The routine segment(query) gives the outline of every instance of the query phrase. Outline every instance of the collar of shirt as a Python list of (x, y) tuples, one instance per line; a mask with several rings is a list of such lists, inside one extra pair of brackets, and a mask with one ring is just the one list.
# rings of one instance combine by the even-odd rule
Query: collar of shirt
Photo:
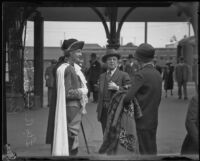
[[(113, 75), (117, 68), (117, 66), (115, 69), (111, 70), (111, 77)], [(107, 72), (108, 74), (110, 70), (107, 70)]]

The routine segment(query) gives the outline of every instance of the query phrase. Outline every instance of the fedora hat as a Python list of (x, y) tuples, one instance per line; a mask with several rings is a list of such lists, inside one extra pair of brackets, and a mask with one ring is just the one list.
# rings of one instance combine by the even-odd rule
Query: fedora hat
[(139, 46), (138, 47), (136, 50), (134, 57), (138, 60), (144, 62), (148, 62), (154, 59), (155, 51), (155, 50), (150, 44), (144, 43)]
[(118, 53), (115, 49), (107, 49), (106, 54), (102, 57), (102, 61), (105, 63), (107, 60), (107, 58), (112, 57), (113, 57), (113, 56), (118, 58), (119, 59), (120, 59), (120, 55)]
[(63, 41), (63, 43), (61, 47), (62, 50), (72, 51), (75, 50), (82, 49), (84, 45), (84, 41), (79, 41), (76, 39), (75, 39), (71, 38), (73, 39), (68, 39)]

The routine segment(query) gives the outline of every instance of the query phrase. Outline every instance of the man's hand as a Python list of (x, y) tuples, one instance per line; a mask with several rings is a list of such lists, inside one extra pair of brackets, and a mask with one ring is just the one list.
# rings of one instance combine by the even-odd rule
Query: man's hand
[(119, 86), (115, 85), (117, 84), (115, 83), (111, 81), (111, 82), (108, 83), (108, 89), (111, 90), (119, 90)]

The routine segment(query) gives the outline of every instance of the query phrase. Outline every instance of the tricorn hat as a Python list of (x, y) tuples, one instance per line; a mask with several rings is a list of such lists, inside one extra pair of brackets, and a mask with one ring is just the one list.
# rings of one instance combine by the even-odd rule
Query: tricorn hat
[(63, 50), (67, 50), (71, 51), (75, 50), (82, 49), (84, 45), (84, 41), (79, 41), (76, 39), (75, 39), (71, 38), (73, 39), (64, 40), (62, 45), (61, 48)]
[(155, 50), (150, 44), (144, 43), (142, 44), (138, 47), (137, 47), (134, 57), (138, 60), (144, 62), (148, 62), (152, 60), (153, 60), (155, 52)]
[(113, 57), (113, 56), (118, 58), (119, 59), (120, 59), (120, 55), (118, 53), (115, 49), (107, 49), (106, 54), (102, 57), (102, 61), (105, 63), (107, 60), (107, 58), (112, 57)]

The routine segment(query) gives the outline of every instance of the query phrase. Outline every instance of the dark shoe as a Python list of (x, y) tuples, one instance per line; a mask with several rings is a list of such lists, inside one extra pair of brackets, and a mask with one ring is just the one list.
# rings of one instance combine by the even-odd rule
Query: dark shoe
[(71, 150), (70, 153), (71, 156), (74, 156), (78, 154), (78, 148)]
[(182, 99), (180, 96), (178, 99)]
[(184, 100), (188, 100), (188, 98), (186, 97), (184, 97)]

